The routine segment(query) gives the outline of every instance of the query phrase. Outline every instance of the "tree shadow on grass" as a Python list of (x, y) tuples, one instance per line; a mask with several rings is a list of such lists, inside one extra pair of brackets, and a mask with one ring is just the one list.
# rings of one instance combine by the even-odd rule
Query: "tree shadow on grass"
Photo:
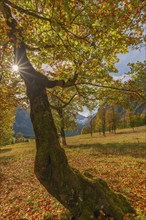
[(4, 149), (0, 149), (0, 154), (3, 153), (4, 153), (8, 152), (12, 150), (12, 148), (2, 148)]
[(14, 156), (10, 155), (3, 155), (3, 153), (7, 153), (11, 151), (13, 149), (11, 148), (3, 148), (1, 149), (0, 150), (0, 164), (5, 163), (9, 163), (10, 160), (13, 159)]
[(141, 129), (143, 130), (134, 130), (136, 129), (132, 130), (131, 128), (131, 131), (127, 130), (128, 131), (119, 131), (115, 134), (117, 135), (124, 134), (135, 134), (143, 132), (141, 131), (145, 132), (146, 130), (146, 128)]
[(14, 157), (13, 155), (11, 156), (0, 156), (0, 164), (3, 164), (1, 163), (5, 164), (9, 163)]
[(66, 148), (73, 149), (77, 148), (84, 149), (89, 149), (91, 148), (98, 152), (103, 153), (101, 154), (112, 155), (126, 156), (131, 156), (137, 158), (142, 158), (146, 159), (146, 144), (144, 143), (111, 143), (105, 144), (98, 143), (94, 144), (90, 144), (70, 145)]

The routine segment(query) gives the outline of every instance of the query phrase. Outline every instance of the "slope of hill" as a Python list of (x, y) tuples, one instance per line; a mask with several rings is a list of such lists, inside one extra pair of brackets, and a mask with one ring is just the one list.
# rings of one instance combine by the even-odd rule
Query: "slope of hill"
[(16, 116), (15, 121), (13, 128), (13, 129), (15, 133), (19, 132), (24, 133), (22, 134), (26, 137), (34, 137), (34, 133), (33, 128), (31, 121), (29, 112), (24, 109), (17, 108)]

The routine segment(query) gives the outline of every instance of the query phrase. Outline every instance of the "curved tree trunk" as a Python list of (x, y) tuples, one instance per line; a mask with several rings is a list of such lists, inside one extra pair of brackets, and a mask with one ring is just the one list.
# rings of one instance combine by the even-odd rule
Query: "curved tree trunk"
[[(75, 82), (77, 75), (74, 76), (72, 80), (68, 80), (66, 84), (62, 81), (50, 81), (43, 75), (35, 70), (28, 59), (26, 52), (26, 47), (24, 43), (20, 41), (22, 39), (20, 31), (17, 27), (17, 21), (12, 17), (10, 8), (3, 1), (3, 13), (9, 28), (8, 31), (8, 35), (12, 40), (15, 46), (15, 56), (16, 64), (18, 63), (20, 67), (19, 71), (26, 84), (28, 96), (30, 100), (31, 110), (31, 117), (36, 137), (36, 149), (37, 147), (35, 162), (35, 174), (41, 183), (52, 196), (53, 196), (68, 209), (76, 217), (73, 219), (82, 220), (88, 220), (98, 216), (99, 212), (103, 207), (106, 213), (114, 217), (114, 220), (123, 220), (126, 213), (134, 213), (133, 209), (123, 196), (116, 194), (110, 190), (106, 183), (102, 180), (90, 180), (83, 176), (77, 171), (69, 166), (64, 150), (60, 146), (56, 128), (55, 127), (50, 108), (46, 91), (46, 87), (51, 88), (55, 86), (71, 86)], [(16, 37), (19, 36), (20, 40)]]
[(134, 212), (134, 211), (126, 200), (122, 195), (118, 195), (111, 191), (107, 185), (104, 181), (100, 179), (96, 181), (90, 180), (85, 177), (81, 176), (79, 172), (71, 168), (68, 164), (68, 162), (63, 148), (60, 147), (59, 141), (48, 101), (47, 95), (44, 88), (41, 88), (36, 82), (35, 85), (28, 86), (28, 95), (30, 99), (31, 107), (31, 117), (36, 137), (36, 145), (37, 149), (35, 163), (35, 173), (42, 185), (46, 188), (48, 192), (64, 205), (78, 220), (89, 220), (92, 216), (96, 215), (101, 208), (105, 209), (107, 213), (114, 217), (115, 220), (123, 220), (126, 213)]

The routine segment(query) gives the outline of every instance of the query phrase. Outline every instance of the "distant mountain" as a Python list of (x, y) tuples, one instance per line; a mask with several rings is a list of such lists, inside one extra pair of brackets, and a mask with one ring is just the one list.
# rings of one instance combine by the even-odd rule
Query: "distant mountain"
[(77, 124), (84, 125), (88, 123), (89, 118), (82, 115), (78, 114), (76, 120)]
[(15, 122), (13, 126), (13, 129), (15, 133), (21, 132), (26, 137), (32, 137), (36, 136), (34, 134), (33, 127), (31, 121), (29, 112), (24, 109), (20, 109), (18, 106), (15, 119)]
[[(29, 112), (24, 109), (17, 108), (16, 116), (14, 126), (13, 124), (13, 129), (15, 133), (21, 132), (26, 137), (32, 137), (36, 136), (34, 134), (33, 127), (31, 121)], [(77, 117), (76, 121), (77, 123), (77, 128), (75, 130), (67, 132), (66, 136), (71, 136), (78, 135), (80, 134), (83, 127), (87, 125), (89, 125), (90, 119), (89, 117), (86, 117), (82, 115), (78, 114)]]

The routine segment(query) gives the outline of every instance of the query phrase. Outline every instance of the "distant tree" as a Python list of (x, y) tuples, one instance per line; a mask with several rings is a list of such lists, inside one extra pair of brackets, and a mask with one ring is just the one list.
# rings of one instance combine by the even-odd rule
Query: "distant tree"
[(66, 138), (66, 132), (71, 131), (77, 130), (76, 129), (77, 126), (76, 121), (76, 117), (78, 113), (76, 108), (76, 110), (74, 109), (70, 109), (71, 106), (69, 106), (69, 107), (57, 109), (56, 110), (58, 114), (58, 116), (54, 117), (56, 126), (57, 126), (59, 135), (60, 135), (61, 139), (62, 145), (65, 146), (67, 145)]
[(106, 107), (107, 106), (103, 105), (99, 108), (98, 114), (97, 114), (100, 121), (101, 126), (101, 130), (104, 136), (105, 136), (106, 128)]
[(142, 125), (146, 125), (146, 110), (145, 112), (141, 114), (141, 119), (143, 123), (142, 124)]
[(120, 120), (120, 116), (121, 116), (119, 112), (118, 113), (118, 109), (117, 105), (112, 104), (114, 105), (108, 106), (108, 107), (106, 115), (106, 121), (107, 127), (109, 130), (109, 132), (116, 133), (116, 130), (119, 124)]
[[(92, 115), (92, 111), (89, 117), (88, 115), (89, 121), (90, 132), (89, 132), (92, 138), (93, 131), (94, 133), (95, 131), (95, 120), (96, 116)], [(88, 105), (89, 107), (89, 104)]]
[(13, 136), (13, 129), (12, 131), (15, 115), (15, 103), (13, 91), (10, 87), (5, 88), (5, 86), (1, 84), (0, 87), (0, 145), (3, 145), (10, 144)]
[(141, 114), (135, 114), (135, 126), (137, 127), (138, 126), (142, 126), (143, 124), (142, 117), (141, 119)]
[(98, 112), (95, 119), (95, 123), (94, 121), (95, 125), (95, 131), (99, 132), (100, 135), (102, 131), (101, 121), (98, 116)]
[(15, 135), (15, 142), (17, 143), (24, 142), (24, 136), (22, 132), (17, 132)]
[(135, 124), (135, 116), (136, 116), (134, 112), (131, 110), (127, 110), (127, 114), (126, 112), (127, 118), (127, 123), (129, 128), (130, 126), (133, 130), (134, 132)]
[(66, 91), (57, 89), (51, 93), (51, 96), (50, 101), (53, 115), (55, 124), (58, 131), (58, 133), (61, 138), (61, 142), (63, 146), (65, 146), (67, 145), (65, 132), (66, 133), (68, 131), (75, 130), (77, 124), (76, 123), (76, 117), (78, 113), (78, 112), (81, 108), (81, 106), (77, 103), (76, 92), (75, 94), (73, 90), (71, 94), (70, 92), (66, 94)]
[(93, 119), (91, 119), (90, 122), (90, 134), (92, 138), (93, 130)]
[(89, 134), (91, 131), (91, 127), (89, 126), (84, 126), (81, 131), (81, 134)]

